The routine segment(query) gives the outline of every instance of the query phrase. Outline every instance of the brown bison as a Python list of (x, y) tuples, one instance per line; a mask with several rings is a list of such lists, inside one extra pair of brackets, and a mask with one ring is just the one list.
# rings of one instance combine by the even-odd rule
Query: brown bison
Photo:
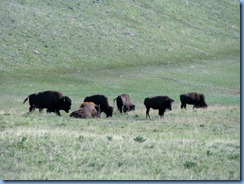
[(121, 113), (124, 112), (135, 110), (135, 105), (131, 103), (130, 96), (127, 94), (122, 94), (120, 95), (112, 101), (114, 102), (116, 100), (117, 107)]
[(161, 119), (164, 115), (164, 111), (165, 113), (166, 109), (171, 110), (173, 109), (171, 107), (174, 100), (170, 98), (167, 96), (155, 96), (153, 97), (149, 97), (145, 98), (144, 103), (144, 104), (146, 107), (146, 119), (148, 116), (151, 121), (151, 119), (149, 114), (150, 108), (154, 109), (158, 109), (159, 110), (158, 113)]
[(186, 110), (186, 104), (194, 105), (193, 106), (193, 108), (207, 108), (208, 105), (206, 104), (204, 95), (202, 93), (198, 93), (194, 92), (193, 93), (181, 94), (180, 97), (181, 105), (181, 109), (185, 108)]
[(108, 98), (104, 95), (96, 94), (98, 95), (89, 96), (84, 99), (84, 102), (92, 102), (98, 105), (100, 105), (101, 114), (103, 111), (106, 115), (106, 117), (112, 117), (113, 111), (113, 107), (109, 105), (108, 100)]
[(100, 106), (101, 105), (96, 105), (95, 103), (91, 102), (82, 102), (81, 106), (79, 107), (82, 108), (88, 105), (92, 105), (96, 110), (97, 112), (97, 116), (101, 117), (100, 116), (101, 111)]
[(93, 118), (100, 117), (100, 112), (96, 110), (95, 106), (94, 105), (89, 103), (89, 104), (84, 105), (83, 107), (75, 111), (70, 114), (70, 117), (79, 118)]
[(92, 106), (96, 106), (96, 104), (92, 102), (82, 102), (80, 106), (80, 108), (81, 108), (89, 104), (94, 105)]
[(63, 110), (68, 113), (71, 108), (71, 104), (72, 102), (70, 98), (66, 96), (62, 96), (64, 95), (60, 92), (54, 91), (43, 91), (45, 92), (40, 92), (31, 94), (25, 99), (23, 103), (25, 103), (29, 98), (29, 103), (30, 107), (29, 108), (29, 112), (32, 112), (36, 109), (34, 108), (39, 108), (39, 112), (40, 112), (45, 108), (46, 108), (48, 113), (53, 112), (57, 114), (59, 116), (61, 116), (60, 112), (58, 111)]

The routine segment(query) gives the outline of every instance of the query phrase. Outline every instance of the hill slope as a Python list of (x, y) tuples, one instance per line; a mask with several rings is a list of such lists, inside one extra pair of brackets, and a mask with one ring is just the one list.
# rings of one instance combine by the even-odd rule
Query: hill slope
[(1, 42), (0, 55), (1, 62), (0, 67), (5, 70), (12, 66), (19, 68), (31, 69), (42, 68), (71, 68), (90, 69), (126, 66), (143, 65), (166, 64), (180, 62), (190, 62), (196, 59), (212, 57), (220, 54), (225, 55), (239, 52), (240, 28), (239, 1), (234, 1), (224, 0), (219, 2), (210, 0), (202, 1), (176, 1), (166, 0), (140, 1), (128, 0), (124, 1), (88, 0), (81, 2), (77, 0), (71, 1), (66, 0), (62, 1), (28, 1), (24, 0), (14, 1), (8, 1), (6, 0), (1, 2), (0, 9)]

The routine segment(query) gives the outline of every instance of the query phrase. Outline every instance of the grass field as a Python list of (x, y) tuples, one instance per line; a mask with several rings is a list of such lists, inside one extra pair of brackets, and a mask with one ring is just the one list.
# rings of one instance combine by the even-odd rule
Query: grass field
[[(0, 66), (0, 178), (4, 180), (240, 180), (240, 40), (240, 8), (239, 1), (220, 0), (195, 1), (191, 0), (179, 1), (164, 0), (140, 1), (129, 0), (121, 1), (105, 0), (67, 1), (3, 0), (0, 5), (0, 25), (1, 29)], [(46, 90), (59, 90), (72, 99), (72, 111), (77, 109), (86, 96), (99, 93), (107, 96), (110, 104), (115, 107), (113, 118), (105, 118), (104, 113), (100, 119), (73, 119), (62, 110), (61, 117), (51, 114), (35, 112), (27, 115), (28, 105), (22, 102), (29, 94)], [(146, 120), (144, 98), (155, 95), (167, 95), (175, 100), (172, 111), (166, 111), (164, 119), (160, 120), (155, 110), (151, 110), (152, 121)], [(194, 91), (204, 93), (209, 107), (205, 109), (193, 109), (189, 105), (185, 111), (180, 109), (179, 94)], [(135, 111), (120, 115), (112, 99), (123, 93), (128, 93), (136, 107)]]

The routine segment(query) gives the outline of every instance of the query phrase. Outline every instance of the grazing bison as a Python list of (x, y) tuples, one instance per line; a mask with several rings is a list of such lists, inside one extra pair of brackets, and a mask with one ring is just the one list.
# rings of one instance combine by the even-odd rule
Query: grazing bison
[(200, 93), (192, 92), (194, 93), (181, 94), (180, 97), (181, 105), (181, 109), (185, 108), (186, 110), (186, 104), (194, 105), (193, 106), (193, 108), (207, 108), (208, 105), (206, 104), (204, 95)]
[(148, 116), (151, 121), (151, 119), (149, 113), (150, 108), (154, 109), (158, 109), (159, 111), (159, 113), (158, 113), (161, 119), (164, 115), (164, 113), (166, 109), (171, 110), (173, 109), (171, 107), (174, 100), (170, 98), (167, 96), (155, 96), (153, 97), (149, 97), (145, 98), (144, 103), (144, 104), (146, 107), (146, 119)]
[(103, 111), (106, 115), (106, 117), (112, 117), (113, 111), (113, 107), (109, 105), (108, 100), (108, 98), (104, 95), (96, 94), (98, 95), (89, 96), (84, 99), (84, 102), (92, 102), (98, 105), (100, 105), (101, 114)]
[(87, 104), (85, 105), (81, 108), (75, 111), (70, 114), (70, 117), (79, 118), (91, 118), (100, 117), (100, 112), (96, 110), (95, 106), (92, 104)]
[(63, 96), (63, 94), (59, 92), (55, 91), (43, 91), (45, 92), (40, 92), (31, 94), (25, 99), (23, 103), (25, 103), (29, 98), (29, 103), (30, 107), (29, 108), (29, 112), (32, 112), (36, 109), (34, 108), (39, 108), (40, 113), (45, 107), (47, 110), (47, 112), (53, 112), (60, 116), (61, 116), (59, 110), (63, 110), (68, 113), (71, 108), (71, 104), (72, 102), (70, 98), (66, 96)]
[(127, 94), (122, 94), (120, 95), (112, 101), (114, 102), (116, 100), (117, 107), (121, 113), (124, 112), (135, 110), (135, 105), (131, 103), (130, 96)]

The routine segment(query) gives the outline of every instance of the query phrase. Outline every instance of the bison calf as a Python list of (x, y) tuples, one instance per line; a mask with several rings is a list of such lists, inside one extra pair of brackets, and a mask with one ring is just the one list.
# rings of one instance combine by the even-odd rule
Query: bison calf
[(71, 104), (72, 102), (70, 98), (66, 96), (62, 96), (64, 95), (60, 92), (54, 91), (45, 91), (43, 92), (33, 93), (26, 98), (23, 103), (25, 103), (29, 98), (29, 103), (30, 107), (29, 108), (29, 112), (32, 112), (36, 109), (34, 108), (39, 108), (40, 113), (45, 107), (47, 110), (47, 112), (53, 112), (60, 116), (61, 116), (59, 110), (63, 110), (68, 113), (71, 108)]
[(112, 117), (113, 111), (113, 107), (109, 105), (108, 100), (108, 98), (104, 95), (96, 94), (98, 95), (89, 96), (84, 99), (84, 102), (92, 102), (96, 104), (96, 105), (100, 105), (101, 114), (103, 111), (106, 115), (106, 117)]
[(95, 106), (92, 104), (87, 104), (85, 105), (81, 108), (75, 111), (70, 114), (70, 117), (79, 118), (91, 118), (100, 117), (100, 112), (96, 110)]
[(150, 108), (154, 109), (158, 109), (158, 113), (161, 119), (163, 117), (166, 110), (166, 109), (171, 110), (173, 109), (171, 107), (174, 100), (170, 98), (167, 96), (155, 96), (153, 97), (149, 97), (145, 98), (144, 103), (144, 104), (146, 108), (146, 120), (148, 116), (151, 121), (151, 119), (149, 114)]
[(89, 105), (93, 106), (96, 110), (97, 112), (97, 116), (101, 117), (100, 116), (101, 111), (100, 106), (101, 105), (96, 105), (95, 103), (91, 102), (83, 102), (80, 107), (80, 108), (84, 108), (85, 106)]
[(131, 103), (130, 96), (127, 94), (122, 94), (120, 95), (112, 101), (114, 102), (116, 100), (117, 107), (121, 113), (129, 111), (135, 110), (135, 105)]
[(198, 93), (194, 92), (193, 93), (181, 94), (180, 97), (181, 105), (181, 109), (186, 109), (186, 104), (193, 105), (193, 108), (207, 108), (208, 105), (206, 104), (204, 95), (202, 93)]

